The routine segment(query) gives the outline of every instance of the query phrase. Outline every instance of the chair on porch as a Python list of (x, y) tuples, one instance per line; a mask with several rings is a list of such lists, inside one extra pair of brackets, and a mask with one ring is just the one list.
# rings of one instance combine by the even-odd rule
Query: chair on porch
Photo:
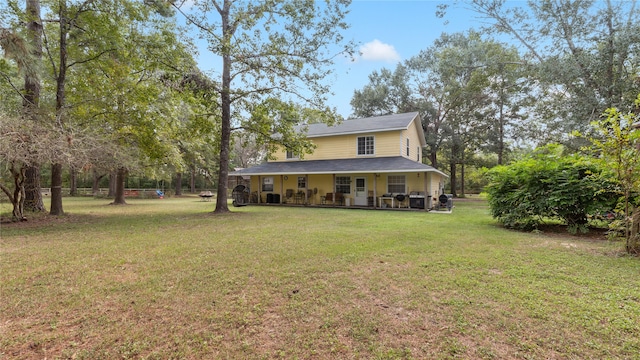
[(285, 194), (285, 202), (288, 204), (293, 203), (294, 194), (294, 190), (292, 189), (286, 189)]
[(326, 193), (326, 195), (322, 196), (321, 195), (322, 204), (326, 204), (330, 203), (334, 205), (344, 205), (344, 194), (342, 193)]

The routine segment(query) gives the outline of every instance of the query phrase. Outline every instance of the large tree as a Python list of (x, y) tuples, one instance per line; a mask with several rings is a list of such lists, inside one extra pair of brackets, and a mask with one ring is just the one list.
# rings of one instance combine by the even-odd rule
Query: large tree
[(350, 0), (341, 0), (318, 2), (310, 0), (294, 1), (284, 0), (252, 1), (228, 0), (196, 0), (183, 6), (181, 1), (172, 3), (184, 15), (188, 23), (198, 29), (200, 36), (208, 42), (208, 49), (221, 60), (220, 85), (221, 125), (216, 213), (228, 212), (227, 195), (227, 183), (230, 161), (230, 143), (232, 129), (246, 113), (247, 106), (269, 97), (304, 101), (310, 106), (332, 112), (325, 107), (326, 95), (331, 91), (325, 81), (330, 72), (334, 57), (339, 53), (352, 50), (347, 46), (337, 49), (331, 45), (339, 45), (343, 43), (341, 31), (348, 27), (343, 20)]
[(419, 107), (416, 94), (412, 91), (410, 84), (409, 72), (407, 68), (404, 64), (398, 64), (394, 71), (384, 68), (379, 71), (372, 72), (369, 76), (369, 83), (360, 90), (355, 90), (352, 99), (350, 103), (353, 110), (353, 116), (361, 118), (416, 111)]
[(635, 0), (613, 1), (555, 0), (530, 1), (516, 4), (501, 0), (469, 0), (464, 2), (489, 22), (486, 30), (511, 36), (520, 47), (531, 64), (537, 66), (535, 95), (539, 98), (535, 112), (540, 120), (536, 129), (541, 141), (560, 140), (565, 141), (571, 139), (569, 135), (572, 130), (588, 131), (590, 122), (596, 119), (608, 108), (615, 107), (623, 111), (631, 110), (630, 103), (640, 89), (638, 67), (640, 60), (640, 49), (637, 45), (640, 41), (640, 25), (637, 21), (640, 11)]
[[(94, 151), (89, 168), (117, 174), (116, 204), (124, 203), (124, 180), (131, 168), (149, 170), (176, 162), (175, 140), (178, 134), (176, 125), (180, 92), (173, 89), (171, 79), (174, 73), (189, 72), (195, 65), (187, 45), (180, 40), (175, 28), (170, 20), (157, 15), (158, 8), (140, 2), (121, 0), (95, 2), (89, 1), (77, 3), (58, 2), (50, 11), (57, 20), (50, 27), (57, 36), (49, 36), (50, 40), (47, 44), (47, 53), (60, 55), (49, 60), (56, 97), (55, 111), (58, 128), (65, 134), (77, 128), (92, 128), (121, 149), (116, 152), (98, 154)], [(52, 185), (58, 187), (61, 182), (60, 171), (52, 173)], [(52, 192), (52, 214), (56, 203), (61, 212), (61, 200), (55, 199)], [(67, 93), (66, 88), (74, 88), (73, 92)]]
[[(21, 11), (16, 4), (8, 4), (0, 9), (3, 15), (0, 19), (0, 45), (4, 51), (4, 58), (9, 60), (15, 64), (24, 81), (24, 87), (18, 85), (12, 65), (3, 62), (1, 71), (3, 85), (8, 84), (12, 93), (3, 98), (3, 106), (4, 114), (14, 113), (11, 104), (15, 104), (11, 99), (20, 99), (22, 103), (22, 117), (29, 121), (42, 121), (39, 103), (40, 103), (41, 81), (39, 67), (42, 56), (42, 23), (40, 17), (40, 2), (36, 0), (27, 0), (25, 4), (25, 10)], [(13, 164), (11, 168), (19, 173), (24, 178), (21, 184), (24, 194), (22, 198), (23, 208), (34, 211), (45, 211), (40, 188), (40, 164), (28, 160), (19, 165)], [(24, 27), (27, 31), (22, 31)]]
[(516, 71), (522, 64), (515, 50), (491, 39), (484, 39), (478, 32), (444, 34), (429, 47), (410, 59), (406, 62), (413, 92), (420, 102), (431, 105), (421, 107), (425, 110), (423, 114), (426, 140), (432, 166), (438, 166), (438, 157), (445, 149), (451, 172), (452, 192), (455, 192), (457, 164), (465, 165), (470, 158), (468, 155), (483, 150), (495, 151), (500, 158), (505, 151), (505, 139), (511, 128), (518, 124), (519, 100), (514, 97), (522, 74)]

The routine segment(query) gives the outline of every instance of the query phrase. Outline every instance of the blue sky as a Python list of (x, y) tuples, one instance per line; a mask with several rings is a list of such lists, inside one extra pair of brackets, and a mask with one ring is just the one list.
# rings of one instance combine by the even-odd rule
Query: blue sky
[(361, 89), (368, 83), (368, 76), (375, 70), (386, 68), (393, 70), (397, 63), (408, 59), (416, 55), (422, 50), (427, 49), (444, 32), (451, 33), (463, 31), (482, 25), (475, 14), (459, 5), (450, 7), (445, 18), (436, 18), (437, 5), (447, 1), (414, 0), (353, 0), (347, 22), (352, 26), (345, 34), (345, 38), (352, 39), (358, 43), (361, 54), (355, 62), (342, 61), (336, 64), (337, 79), (334, 83), (335, 95), (330, 98), (330, 106), (335, 106), (340, 114), (347, 118), (352, 112), (350, 103), (354, 90)]
[[(336, 59), (334, 76), (330, 80), (335, 94), (330, 96), (328, 106), (337, 108), (339, 114), (346, 118), (352, 113), (350, 103), (354, 90), (360, 89), (368, 83), (368, 77), (373, 71), (384, 68), (395, 69), (397, 63), (408, 59), (429, 47), (443, 32), (452, 33), (480, 27), (481, 23), (473, 12), (464, 9), (461, 5), (454, 6), (452, 2), (444, 19), (436, 18), (437, 5), (448, 1), (444, 0), (353, 0), (346, 20), (351, 26), (344, 34), (345, 39), (352, 40), (357, 43), (361, 54), (354, 62), (343, 59)], [(198, 58), (201, 70), (219, 73), (219, 69), (215, 69), (210, 56), (203, 41), (198, 41), (200, 54)]]

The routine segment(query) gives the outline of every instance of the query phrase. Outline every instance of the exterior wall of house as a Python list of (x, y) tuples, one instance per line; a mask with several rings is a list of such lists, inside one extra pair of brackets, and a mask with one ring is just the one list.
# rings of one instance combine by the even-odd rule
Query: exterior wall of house
[[(295, 203), (295, 197), (288, 198), (286, 193), (295, 193), (308, 190), (308, 201), (312, 204), (321, 204), (322, 197), (329, 193), (335, 192), (333, 175), (328, 174), (303, 176), (299, 175), (251, 176), (252, 202), (259, 193), (260, 203), (266, 203), (268, 194), (278, 194), (281, 203)], [(390, 175), (395, 176), (400, 175), (405, 177), (405, 189), (401, 192), (407, 194), (411, 192), (425, 192), (425, 173), (399, 173), (395, 174), (382, 174), (374, 179), (375, 174), (340, 174), (335, 176), (349, 179), (348, 191), (343, 191), (345, 198), (349, 199), (350, 204), (355, 204), (355, 177), (365, 177), (368, 195), (373, 195), (375, 186), (375, 195), (380, 196), (389, 193), (388, 180)], [(427, 173), (427, 194), (436, 199), (440, 194), (440, 185), (444, 180), (442, 176), (436, 173)], [(299, 188), (299, 177), (303, 178), (307, 188)]]
[[(422, 149), (419, 137), (417, 130), (413, 126), (408, 130), (403, 130), (402, 133), (401, 150), (402, 156), (407, 158), (418, 162), (422, 162)], [(407, 146), (409, 151), (407, 154)]]
[[(410, 160), (418, 161), (416, 150), (420, 143), (417, 132), (413, 126), (409, 130), (380, 132), (369, 134), (342, 135), (312, 138), (311, 140), (317, 146), (313, 154), (304, 154), (304, 160), (324, 160), (353, 158), (360, 157), (357, 154), (357, 138), (361, 136), (374, 136), (375, 150), (375, 155), (361, 155), (362, 157), (373, 156), (377, 157), (406, 156), (406, 138), (410, 139), (411, 149)], [(276, 159), (270, 161), (287, 161), (286, 156), (286, 151), (281, 149), (272, 155)], [(297, 159), (289, 159), (289, 161), (294, 161)]]

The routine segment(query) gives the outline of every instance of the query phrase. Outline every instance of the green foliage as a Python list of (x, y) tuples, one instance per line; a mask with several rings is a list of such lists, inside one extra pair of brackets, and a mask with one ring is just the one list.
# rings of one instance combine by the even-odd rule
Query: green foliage
[(534, 112), (535, 122), (530, 122), (530, 136), (539, 141), (574, 141), (579, 139), (564, 136), (573, 130), (588, 131), (590, 122), (597, 119), (607, 108), (616, 107), (624, 111), (632, 109), (627, 100), (638, 94), (637, 68), (639, 24), (636, 20), (640, 14), (636, 1), (615, 0), (611, 1), (531, 1), (515, 3), (502, 0), (465, 0), (466, 5), (487, 21), (485, 28), (488, 32), (506, 34), (519, 44), (529, 62), (536, 70), (531, 76), (536, 81)]
[[(352, 53), (354, 45), (345, 42), (341, 32), (349, 27), (343, 20), (348, 11), (349, 0), (328, 1), (321, 3), (310, 0), (300, 1), (283, 0), (250, 2), (230, 0), (224, 0), (213, 5), (207, 1), (195, 1), (191, 7), (181, 7), (181, 3), (171, 3), (185, 17), (187, 24), (193, 25), (208, 44), (208, 50), (222, 61), (219, 96), (221, 112), (218, 188), (219, 199), (226, 199), (226, 185), (230, 164), (231, 128), (238, 125), (238, 119), (249, 113), (257, 120), (255, 136), (259, 139), (270, 126), (267, 121), (280, 119), (259, 109), (255, 109), (255, 105), (277, 99), (285, 102), (290, 99), (300, 100), (308, 107), (327, 112), (326, 99), (331, 90), (326, 80), (338, 54)], [(218, 199), (215, 212), (220, 213), (229, 211), (226, 203)], [(334, 51), (334, 45), (343, 47), (341, 51)], [(246, 127), (246, 131), (252, 132), (254, 127)]]
[[(611, 225), (612, 234), (624, 237), (627, 243), (627, 251), (631, 253), (640, 253), (640, 241), (631, 230), (633, 226), (632, 216), (633, 208), (638, 206), (637, 202), (640, 191), (640, 160), (638, 143), (640, 136), (639, 123), (636, 122), (638, 118), (636, 114), (629, 112), (624, 113), (616, 108), (609, 108), (602, 118), (591, 123), (592, 128), (595, 135), (590, 137), (591, 147), (587, 148), (594, 156), (596, 160), (600, 165), (611, 169), (620, 185), (620, 200), (616, 209), (620, 216)], [(640, 95), (633, 101), (636, 108), (640, 105)]]
[(414, 111), (419, 108), (417, 97), (410, 87), (410, 75), (406, 66), (399, 63), (393, 72), (385, 68), (381, 69), (379, 73), (376, 69), (369, 76), (369, 84), (365, 85), (362, 90), (355, 90), (352, 99), (350, 103), (354, 111), (355, 117), (369, 117)]
[(559, 219), (569, 226), (571, 232), (586, 231), (589, 217), (597, 215), (614, 208), (616, 187), (617, 183), (610, 174), (597, 164), (577, 155), (563, 156), (561, 146), (548, 146), (539, 149), (529, 157), (505, 166), (500, 166), (490, 170), (487, 174), (490, 181), (487, 187), (488, 197), (492, 215), (503, 223), (506, 227), (523, 230), (536, 229), (544, 218)]

